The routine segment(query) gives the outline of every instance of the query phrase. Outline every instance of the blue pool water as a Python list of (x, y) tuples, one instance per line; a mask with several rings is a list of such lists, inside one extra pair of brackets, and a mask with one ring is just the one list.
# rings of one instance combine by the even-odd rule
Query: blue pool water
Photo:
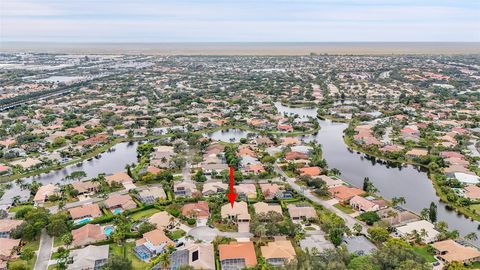
[(77, 221), (76, 224), (81, 225), (85, 224), (92, 220), (91, 218), (84, 218), (84, 219)]
[(105, 227), (104, 230), (105, 235), (108, 236), (112, 233), (114, 229), (112, 228), (114, 227), (107, 226), (109, 227)]
[(113, 214), (115, 214), (116, 215), (121, 213), (122, 212), (122, 208), (118, 208), (114, 210), (113, 209)]

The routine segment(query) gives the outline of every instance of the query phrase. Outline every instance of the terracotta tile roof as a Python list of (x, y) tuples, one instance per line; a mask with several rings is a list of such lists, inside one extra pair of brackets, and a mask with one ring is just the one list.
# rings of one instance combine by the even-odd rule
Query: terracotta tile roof
[(285, 259), (289, 261), (295, 258), (296, 254), (294, 249), (290, 241), (288, 240), (278, 240), (273, 242), (269, 242), (266, 246), (261, 246), (261, 252), (263, 257), (268, 260), (269, 259), (280, 258)]
[(17, 227), (24, 222), (23, 221), (23, 220), (5, 219), (0, 219), (0, 232), (9, 232)]
[(321, 173), (321, 168), (319, 167), (304, 167), (299, 169), (300, 175), (317, 176)]
[(149, 218), (149, 222), (155, 225), (156, 225), (157, 228), (162, 229), (163, 229), (169, 225), (171, 220), (173, 217), (165, 211), (163, 211), (153, 215)]
[(219, 252), (219, 257), (220, 261), (228, 259), (245, 259), (245, 267), (252, 267), (257, 265), (257, 261), (254, 247), (253, 242), (243, 242), (239, 243), (235, 242), (231, 242), (230, 244), (222, 244), (218, 246)]
[(467, 262), (470, 260), (475, 260), (480, 258), (480, 252), (476, 249), (471, 247), (467, 247), (462, 245), (458, 243), (453, 240), (449, 239), (449, 240), (442, 241), (431, 244), (433, 248), (444, 254), (440, 255), (445, 261), (450, 262)]
[(308, 157), (306, 154), (299, 152), (292, 151), (285, 154), (285, 159), (288, 160), (305, 159), (309, 158)]
[(123, 210), (136, 208), (137, 206), (136, 204), (128, 194), (124, 194), (126, 195), (114, 195), (110, 196), (106, 201), (105, 199), (104, 203), (108, 209), (118, 206), (120, 206)]
[(157, 229), (154, 230), (143, 234), (143, 239), (155, 246), (158, 246), (164, 243), (168, 245), (174, 245), (173, 241), (166, 236), (163, 230)]
[(93, 218), (98, 217), (102, 215), (102, 213), (98, 205), (99, 204), (85, 204), (80, 206), (68, 209), (69, 212), (72, 218), (73, 219), (77, 219), (83, 217), (90, 216)]
[(191, 216), (193, 212), (195, 216), (199, 218), (208, 218), (209, 216), (209, 209), (208, 202), (204, 201), (199, 201), (201, 202), (187, 204), (182, 207), (182, 214), (185, 216)]
[(116, 173), (111, 175), (105, 176), (106, 182), (110, 185), (114, 182), (120, 183), (129, 182), (133, 182), (133, 179), (125, 172), (118, 172)]
[(358, 188), (341, 185), (342, 186), (337, 186), (329, 189), (330, 194), (338, 199), (342, 200), (349, 200), (353, 197), (357, 195), (362, 195), (366, 192)]
[(10, 258), (11, 255), (14, 248), (20, 245), (20, 239), (0, 238), (0, 258), (2, 259), (6, 259)]
[(72, 245), (75, 246), (80, 245), (80, 246), (89, 244), (97, 241), (106, 239), (106, 236), (100, 226), (101, 225), (95, 224), (86, 224), (80, 228), (72, 231), (73, 238)]

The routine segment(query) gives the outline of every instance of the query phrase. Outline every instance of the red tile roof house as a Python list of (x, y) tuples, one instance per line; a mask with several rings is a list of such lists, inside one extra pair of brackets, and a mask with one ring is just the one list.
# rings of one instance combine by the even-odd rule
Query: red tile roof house
[(149, 261), (150, 259), (163, 252), (167, 246), (175, 246), (174, 242), (166, 236), (163, 230), (156, 229), (154, 230), (143, 234), (143, 238), (136, 241), (136, 246), (134, 250), (135, 255), (140, 259), (144, 261)]
[(292, 151), (285, 154), (285, 159), (288, 160), (293, 160), (304, 159), (308, 159), (308, 156), (306, 154), (299, 152)]
[(18, 248), (20, 244), (20, 239), (0, 238), (0, 261), (8, 261), (16, 257), (16, 255)]
[(277, 126), (278, 130), (285, 132), (291, 132), (293, 131), (293, 127), (290, 125), (284, 124), (280, 124), (278, 125)]
[(116, 173), (111, 175), (105, 176), (105, 179), (108, 184), (111, 185), (115, 182), (116, 183), (124, 185), (126, 187), (127, 187), (126, 185), (133, 183), (133, 179), (125, 172), (118, 172)]
[(350, 199), (354, 197), (354, 196), (361, 195), (365, 194), (366, 192), (360, 189), (354, 187), (350, 187), (342, 185), (343, 186), (338, 186), (331, 188), (328, 190), (331, 195), (332, 196), (337, 199), (342, 203), (348, 203)]
[(10, 167), (4, 165), (0, 165), (0, 175), (7, 175), (11, 174), (12, 171)]
[(72, 231), (73, 240), (71, 245), (74, 247), (79, 246), (85, 246), (89, 244), (94, 243), (101, 240), (105, 240), (106, 236), (100, 225), (96, 224), (86, 224), (86, 225), (78, 229)]
[(312, 177), (320, 175), (321, 171), (321, 168), (319, 167), (305, 167), (303, 168), (299, 168), (300, 175), (302, 176), (306, 175)]
[(235, 270), (239, 270), (248, 267), (253, 267), (257, 265), (257, 260), (254, 246), (252, 242), (232, 242), (229, 244), (222, 244), (218, 246), (219, 254), (219, 258), (221, 266), (221, 269)]
[(46, 184), (48, 185), (41, 186), (37, 191), (36, 195), (35, 195), (33, 200), (34, 200), (35, 205), (42, 205), (48, 198), (49, 197), (53, 195), (60, 195), (58, 187), (52, 184)]
[(260, 184), (260, 187), (262, 191), (262, 193), (265, 199), (270, 200), (274, 198), (277, 193), (280, 189), (280, 187), (276, 184)]
[(72, 183), (72, 187), (76, 190), (77, 190), (79, 194), (83, 194), (92, 193), (98, 192), (100, 189), (100, 183), (91, 181), (79, 181)]
[(124, 211), (129, 209), (133, 209), (137, 207), (137, 205), (129, 195), (125, 194), (126, 195), (114, 195), (110, 196), (107, 200), (104, 201), (106, 208), (110, 210), (113, 214), (118, 214)]
[(0, 238), (10, 238), (10, 234), (12, 230), (13, 230), (23, 223), (23, 221), (22, 220), (6, 219), (0, 219)]
[(204, 201), (200, 201), (196, 203), (191, 203), (187, 204), (182, 207), (182, 215), (191, 218), (195, 218), (197, 221), (197, 226), (207, 225), (206, 224), (210, 214), (209, 211), (209, 207), (208, 202)]
[(255, 174), (259, 174), (266, 171), (263, 165), (259, 164), (251, 164), (246, 166), (242, 169), (242, 173), (246, 174), (251, 173)]
[(84, 223), (85, 223), (93, 219), (102, 215), (102, 213), (98, 204), (85, 204), (80, 206), (68, 209), (69, 212), (75, 224)]
[(379, 205), (375, 204), (374, 202), (370, 201), (363, 197), (359, 196), (354, 196), (354, 197), (350, 199), (350, 204), (353, 209), (363, 212), (377, 211), (380, 209)]

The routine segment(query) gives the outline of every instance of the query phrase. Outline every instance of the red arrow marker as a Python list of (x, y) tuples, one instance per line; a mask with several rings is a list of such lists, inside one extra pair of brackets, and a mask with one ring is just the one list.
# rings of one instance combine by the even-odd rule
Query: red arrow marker
[(236, 192), (235, 194), (234, 191), (234, 175), (233, 177), (234, 172), (233, 167), (230, 166), (230, 191), (227, 195), (227, 198), (228, 196), (232, 208), (233, 208), (235, 200), (237, 196)]

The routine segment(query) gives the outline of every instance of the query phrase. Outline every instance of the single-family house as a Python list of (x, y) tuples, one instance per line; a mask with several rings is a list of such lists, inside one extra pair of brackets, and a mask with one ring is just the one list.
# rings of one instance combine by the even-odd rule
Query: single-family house
[(129, 209), (133, 209), (137, 207), (137, 205), (131, 197), (127, 194), (122, 195), (118, 194), (113, 194), (115, 195), (111, 195), (108, 199), (104, 201), (106, 208), (110, 210), (113, 214), (118, 214), (124, 211)]
[(443, 262), (450, 263), (454, 262), (467, 263), (477, 262), (480, 261), (480, 252), (477, 248), (465, 246), (451, 239), (442, 241), (436, 242), (430, 245), (436, 250), (437, 255)]
[(295, 259), (296, 255), (294, 248), (289, 240), (284, 239), (282, 240), (277, 240), (270, 242), (265, 246), (260, 246), (262, 257), (265, 258), (266, 262), (274, 266), (282, 266), (287, 263)]
[(72, 242), (72, 246), (85, 246), (98, 241), (107, 239), (106, 238), (106, 236), (100, 225), (96, 224), (87, 224), (77, 229), (73, 230), (72, 231), (73, 240)]
[(163, 252), (167, 246), (175, 246), (175, 243), (165, 235), (164, 231), (159, 229), (154, 230), (143, 234), (143, 238), (136, 241), (136, 246), (134, 250), (135, 255), (140, 259), (144, 261), (149, 261), (153, 257)]
[(50, 196), (55, 195), (60, 195), (59, 188), (53, 184), (48, 184), (43, 186), (42, 186), (38, 189), (36, 194), (35, 195), (33, 200), (34, 200), (35, 205), (42, 205)]
[(220, 265), (222, 270), (240, 270), (247, 267), (253, 267), (257, 265), (257, 260), (255, 250), (253, 242), (232, 242), (229, 244), (222, 244), (218, 246), (219, 254)]
[(309, 205), (301, 205), (289, 204), (287, 207), (290, 217), (292, 221), (297, 222), (303, 220), (316, 219), (318, 218), (316, 210), (311, 206)]
[(107, 245), (98, 246), (92, 245), (79, 249), (73, 250), (69, 253), (70, 260), (73, 263), (67, 265), (67, 270), (98, 270), (102, 269), (107, 262), (109, 257), (109, 246)]
[[(173, 252), (170, 256), (170, 270), (177, 270), (181, 266), (190, 266), (194, 269), (211, 270), (215, 270), (215, 257), (214, 248), (212, 244), (208, 243), (196, 243), (189, 242), (185, 246), (180, 248)], [(158, 268), (154, 268), (151, 270), (162, 270), (161, 266)]]
[(0, 219), (0, 238), (10, 238), (10, 233), (24, 222), (22, 220), (8, 219)]
[(75, 224), (83, 224), (88, 222), (93, 219), (102, 215), (102, 213), (98, 204), (94, 203), (92, 204), (85, 204), (72, 208), (68, 209), (69, 212)]
[(175, 196), (181, 196), (190, 197), (197, 192), (196, 186), (194, 182), (184, 181), (182, 182), (178, 182), (174, 183), (174, 192)]
[(415, 240), (417, 233), (424, 243), (430, 243), (435, 242), (439, 233), (435, 228), (434, 224), (425, 220), (420, 220), (418, 221), (414, 221), (402, 226), (395, 228), (398, 235), (407, 240)]
[(139, 191), (134, 195), (138, 200), (144, 204), (153, 204), (160, 200), (166, 199), (167, 197), (162, 187), (156, 186), (152, 186), (154, 187), (149, 187), (145, 189)]

